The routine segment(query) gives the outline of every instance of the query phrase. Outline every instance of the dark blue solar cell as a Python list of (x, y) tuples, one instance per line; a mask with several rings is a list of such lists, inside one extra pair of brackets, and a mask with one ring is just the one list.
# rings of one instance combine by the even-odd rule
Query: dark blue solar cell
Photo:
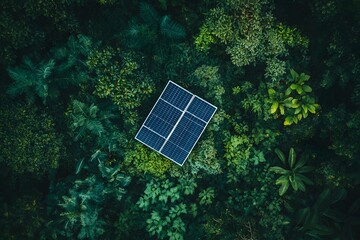
[(175, 106), (182, 110), (184, 110), (187, 105), (192, 97), (193, 95), (185, 90), (181, 88), (175, 84), (171, 82), (170, 81), (165, 90), (161, 96), (161, 98)]
[(138, 133), (135, 138), (156, 151), (160, 152), (165, 156), (182, 166), (188, 155), (198, 140), (210, 119), (216, 110), (216, 108), (202, 99), (192, 94), (174, 83), (170, 81)]
[(146, 126), (157, 133), (164, 137), (167, 137), (171, 131), (173, 127), (181, 116), (181, 111), (175, 108), (169, 104), (160, 99), (159, 100), (144, 124)]
[(184, 116), (182, 117), (184, 117), (203, 127), (207, 126), (206, 125), (206, 123), (188, 112), (185, 112)]
[(188, 155), (188, 153), (171, 142), (168, 141), (164, 146), (161, 152), (163, 154), (174, 161), (181, 165), (184, 163)]
[(165, 140), (165, 139), (161, 137), (155, 133), (145, 127), (142, 127), (138, 133), (135, 138), (143, 143), (156, 150), (159, 151), (163, 144)]
[(201, 126), (194, 122), (190, 120), (184, 116), (176, 127), (169, 139), (169, 141), (173, 143), (188, 152), (192, 149), (197, 140), (201, 134), (204, 128), (205, 127)]
[(216, 110), (217, 109), (213, 106), (197, 97), (195, 97), (191, 103), (187, 111), (193, 114), (206, 122), (208, 122)]

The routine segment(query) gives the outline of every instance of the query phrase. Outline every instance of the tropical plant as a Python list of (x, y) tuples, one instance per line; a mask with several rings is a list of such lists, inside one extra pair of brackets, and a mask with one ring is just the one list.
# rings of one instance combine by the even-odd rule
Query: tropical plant
[(47, 239), (58, 239), (59, 236), (75, 239), (99, 239), (104, 234), (107, 223), (102, 213), (104, 210), (103, 206), (107, 202), (112, 201), (119, 202), (126, 192), (124, 188), (130, 183), (130, 177), (121, 174), (119, 166), (112, 167), (99, 160), (98, 168), (101, 176), (96, 172), (83, 179), (74, 180), (73, 186), (69, 189), (68, 194), (61, 197), (53, 193), (51, 195), (57, 202), (57, 206), (51, 206), (49, 209), (55, 221), (50, 221), (47, 225)]
[[(160, 239), (182, 240), (186, 231), (186, 224), (185, 219), (196, 217), (198, 208), (196, 203), (186, 203), (186, 196), (190, 197), (195, 194), (195, 190), (197, 186), (195, 179), (186, 177), (181, 177), (178, 182), (173, 182), (168, 179), (164, 180), (151, 180), (146, 186), (144, 193), (137, 202), (138, 207), (146, 212), (149, 217), (146, 221), (147, 225), (147, 230), (150, 236), (155, 236)], [(199, 198), (204, 199), (204, 204), (208, 204), (214, 194), (213, 190), (210, 190), (206, 195), (202, 194)]]
[(269, 97), (264, 100), (271, 105), (270, 109), (270, 113), (277, 117), (280, 115), (285, 116), (284, 125), (290, 125), (294, 123), (296, 124), (302, 119), (308, 117), (308, 113), (316, 114), (316, 112), (319, 108), (319, 104), (317, 104), (314, 97), (309, 95), (312, 91), (312, 89), (309, 85), (305, 84), (310, 78), (310, 76), (303, 73), (299, 74), (291, 68), (290, 73), (289, 85), (287, 87), (285, 92), (279, 91), (274, 90), (276, 89), (270, 88), (268, 90), (268, 95)]
[(275, 149), (275, 152), (279, 159), (284, 165), (288, 167), (288, 170), (282, 167), (276, 166), (270, 167), (269, 171), (282, 175), (276, 180), (276, 185), (281, 185), (279, 189), (279, 194), (280, 196), (284, 195), (287, 191), (290, 185), (294, 191), (305, 191), (306, 189), (305, 184), (309, 185), (313, 184), (312, 180), (303, 174), (310, 172), (315, 169), (310, 166), (305, 166), (307, 158), (303, 155), (298, 162), (296, 159), (296, 154), (294, 149), (290, 148), (288, 157), (287, 162), (284, 153), (279, 149)]
[(339, 202), (344, 201), (348, 193), (349, 192), (342, 188), (325, 188), (315, 199), (314, 201), (310, 202), (304, 199), (294, 199), (294, 202), (301, 205), (295, 208), (292, 206), (288, 209), (293, 212), (295, 211), (295, 217), (296, 225), (294, 229), (299, 236), (302, 236), (298, 233), (301, 233), (314, 239), (327, 239), (330, 237), (335, 240), (346, 239), (354, 239), (354, 226), (360, 225), (359, 210), (359, 206), (360, 202), (357, 198), (349, 207), (341, 207), (339, 212)]
[(93, 51), (87, 60), (87, 64), (90, 70), (94, 72), (96, 76), (95, 94), (101, 98), (110, 98), (114, 104), (117, 105), (122, 114), (127, 114), (128, 118), (131, 114), (131, 110), (141, 105), (142, 100), (146, 99), (154, 90), (154, 85), (152, 80), (143, 67), (143, 57), (131, 51), (122, 51), (119, 49), (114, 49), (109, 47), (102, 50)]
[(31, 104), (11, 103), (0, 95), (0, 146), (0, 163), (5, 165), (13, 172), (18, 174), (29, 173), (36, 175), (42, 175), (58, 167), (60, 159), (65, 155), (62, 139), (62, 135), (56, 132), (54, 119), (42, 111), (38, 110), (35, 106)]
[(72, 85), (76, 86), (90, 79), (85, 68), (86, 67), (84, 60), (94, 46), (90, 38), (82, 35), (78, 35), (77, 38), (71, 36), (68, 41), (66, 46), (60, 47), (56, 47), (51, 50), (52, 55), (49, 59), (38, 62), (27, 56), (23, 58), (23, 63), (19, 66), (8, 68), (8, 74), (14, 81), (10, 86), (7, 91), (11, 96), (25, 95), (29, 102), (33, 102), (37, 96), (41, 98), (44, 104), (46, 104), (48, 100), (57, 98), (60, 94), (60, 90)]
[(73, 100), (69, 109), (67, 113), (70, 119), (70, 128), (72, 131), (75, 142), (84, 137), (89, 133), (96, 136), (101, 136), (106, 130), (106, 126), (110, 125), (110, 120), (116, 116), (110, 112), (112, 111), (101, 111), (98, 106), (94, 104), (88, 105), (87, 104), (77, 100)]
[(161, 38), (165, 38), (167, 40), (180, 40), (184, 39), (186, 35), (185, 30), (181, 25), (173, 21), (168, 15), (160, 16), (156, 10), (150, 4), (143, 2), (140, 5), (140, 16), (142, 20), (140, 23), (137, 19), (132, 19), (129, 23), (129, 28), (126, 33), (127, 39), (122, 39), (125, 43), (131, 47), (136, 48), (143, 48), (150, 44), (152, 45), (157, 44), (161, 41)]

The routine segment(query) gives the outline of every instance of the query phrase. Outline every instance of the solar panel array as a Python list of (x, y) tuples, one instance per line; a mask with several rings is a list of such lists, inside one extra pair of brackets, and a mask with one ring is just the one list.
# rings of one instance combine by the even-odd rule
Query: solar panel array
[(170, 80), (149, 114), (135, 137), (139, 141), (147, 146), (163, 155), (181, 166), (183, 165), (196, 143), (202, 134), (208, 123), (214, 114), (217, 108), (213, 105), (195, 95)]

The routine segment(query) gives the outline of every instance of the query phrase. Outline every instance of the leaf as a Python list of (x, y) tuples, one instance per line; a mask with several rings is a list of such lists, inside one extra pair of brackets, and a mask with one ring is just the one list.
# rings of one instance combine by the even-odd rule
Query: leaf
[(270, 88), (269, 90), (268, 88), (268, 92), (269, 96), (271, 96), (275, 95), (276, 91), (274, 89)]
[(285, 194), (288, 189), (289, 185), (289, 182), (285, 182), (287, 183), (282, 184), (280, 188), (279, 189), (279, 195), (281, 196)]
[(313, 183), (313, 181), (307, 177), (301, 174), (298, 174), (296, 175), (297, 177), (298, 178), (305, 183), (309, 185), (312, 185)]
[(302, 225), (306, 225), (307, 221), (309, 220), (310, 212), (310, 208), (308, 207), (304, 208), (303, 208), (298, 211), (297, 212), (297, 223)]
[[(299, 114), (300, 112), (301, 112), (301, 108), (296, 108), (294, 114), (296, 115), (297, 113), (298, 115), (299, 113), (298, 117), (300, 115), (301, 116), (303, 115)], [(301, 120), (300, 118), (299, 120)]]
[(140, 14), (145, 23), (152, 26), (153, 28), (157, 27), (160, 21), (160, 16), (152, 6), (146, 3), (142, 2), (140, 4)]
[(299, 168), (297, 172), (300, 173), (305, 173), (310, 172), (314, 170), (314, 167), (310, 166), (304, 166), (300, 168)]
[(161, 33), (165, 36), (172, 39), (182, 39), (186, 36), (184, 28), (180, 25), (172, 21), (169, 16), (164, 16), (161, 21), (160, 28)]
[(284, 154), (283, 153), (280, 149), (276, 148), (274, 149), (276, 150), (274, 150), (280, 160), (284, 165), (286, 160)]
[(333, 209), (328, 209), (322, 214), (325, 216), (331, 219), (336, 222), (343, 222), (345, 220), (346, 216), (346, 215), (338, 211), (332, 210)]
[(295, 80), (299, 77), (298, 73), (293, 69), (291, 69), (290, 72), (292, 79)]
[(292, 118), (290, 117), (286, 117), (284, 121), (283, 125), (288, 126), (292, 124), (293, 122)]
[(316, 113), (316, 109), (315, 106), (311, 105), (308, 105), (308, 108), (309, 112), (313, 113), (314, 115)]
[(296, 163), (294, 167), (294, 171), (295, 170), (302, 167), (306, 164), (307, 160), (304, 156), (304, 154), (301, 158), (300, 156), (300, 160), (296, 162)]
[(303, 92), (303, 90), (301, 86), (299, 85), (298, 84), (296, 89), (297, 93), (301, 95)]
[(289, 180), (288, 176), (284, 175), (280, 177), (275, 181), (276, 186), (277, 185), (284, 184), (284, 183), (289, 182)]
[(304, 82), (309, 80), (310, 78), (310, 76), (304, 73), (301, 73), (300, 78), (301, 81)]
[(296, 153), (294, 149), (292, 148), (290, 148), (289, 153), (288, 162), (291, 169), (293, 169), (295, 163), (296, 157)]
[(288, 96), (291, 94), (292, 90), (291, 88), (287, 88), (285, 92), (285, 95)]
[(301, 191), (305, 192), (306, 188), (304, 184), (298, 177), (299, 176), (295, 176), (295, 181), (296, 181), (298, 185), (298, 189)]
[(78, 161), (77, 161), (75, 169), (75, 174), (78, 174), (81, 170), (83, 166), (84, 160), (84, 158), (82, 159)]
[(279, 102), (274, 102), (271, 107), (270, 113), (273, 114), (277, 111), (279, 104)]
[(283, 115), (285, 114), (284, 106), (282, 105), (279, 106), (280, 112), (280, 114)]
[(291, 84), (290, 87), (290, 89), (295, 90), (300, 86), (296, 84)]
[(312, 92), (312, 88), (311, 87), (307, 85), (303, 85), (302, 88), (305, 92), (309, 93)]
[(283, 168), (276, 166), (272, 167), (271, 168), (270, 166), (269, 171), (279, 174), (282, 174), (283, 175), (288, 173), (289, 171)]

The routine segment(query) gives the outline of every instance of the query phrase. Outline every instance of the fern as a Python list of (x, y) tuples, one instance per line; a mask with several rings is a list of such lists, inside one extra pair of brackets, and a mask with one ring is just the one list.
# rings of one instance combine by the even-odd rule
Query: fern
[(46, 79), (51, 75), (55, 65), (55, 63), (53, 59), (50, 59), (49, 61), (37, 69), (37, 74), (38, 78)]
[(111, 126), (110, 120), (116, 116), (108, 111), (101, 111), (97, 105), (91, 104), (90, 106), (82, 102), (77, 100), (73, 100), (70, 109), (71, 114), (70, 115), (70, 127), (74, 135), (74, 140), (77, 141), (81, 138), (84, 138), (89, 132), (91, 135), (100, 136), (106, 132), (106, 126)]
[(160, 16), (159, 15), (153, 7), (146, 3), (140, 3), (140, 15), (144, 22), (153, 27), (153, 28), (157, 28), (160, 20)]
[(171, 39), (184, 39), (186, 35), (184, 28), (180, 25), (179, 24), (172, 21), (169, 16), (163, 16), (161, 20), (160, 29), (161, 33), (165, 36)]
[(131, 20), (129, 24), (129, 29), (127, 33), (129, 39), (124, 39), (128, 41), (124, 43), (126, 44), (130, 47), (135, 48), (141, 48), (149, 44), (150, 43), (154, 43), (156, 38), (156, 32), (149, 26), (145, 24), (141, 24), (134, 20)]
[(124, 34), (117, 35), (119, 39), (126, 45), (132, 48), (148, 48), (148, 50), (152, 51), (159, 45), (167, 45), (169, 39), (178, 40), (184, 39), (186, 35), (185, 30), (181, 25), (171, 20), (169, 16), (160, 16), (154, 8), (150, 5), (146, 3), (140, 3), (140, 17), (142, 21), (140, 21), (134, 18), (129, 22), (129, 27), (125, 34), (127, 36), (124, 38)]
[(28, 58), (24, 58), (23, 64), (17, 67), (11, 68), (8, 69), (8, 75), (15, 81), (8, 87), (7, 93), (12, 96), (16, 96), (20, 95), (25, 94), (29, 102), (33, 102), (36, 96), (40, 97), (43, 101), (45, 103), (49, 95), (49, 84), (52, 79), (51, 78), (52, 72), (56, 63), (52, 59), (46, 62), (42, 62), (37, 66)]

